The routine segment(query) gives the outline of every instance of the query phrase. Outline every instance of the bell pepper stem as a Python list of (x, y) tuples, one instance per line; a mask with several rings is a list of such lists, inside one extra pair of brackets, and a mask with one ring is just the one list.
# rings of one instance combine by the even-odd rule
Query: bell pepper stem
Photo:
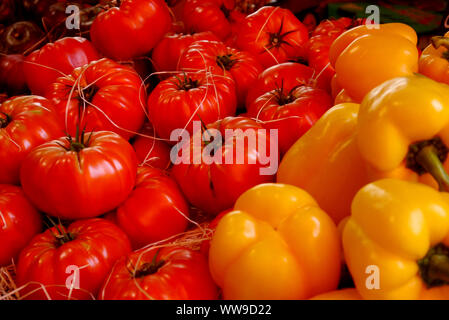
[(438, 156), (436, 148), (432, 145), (428, 145), (421, 149), (417, 155), (416, 160), (426, 171), (432, 175), (432, 176), (437, 182), (439, 186), (439, 190), (449, 192), (449, 176), (446, 171)]
[(441, 46), (446, 47), (444, 48), (449, 49), (449, 39), (448, 37), (440, 36), (435, 36), (431, 38), (431, 42), (433, 46), (437, 49)]
[(433, 279), (437, 279), (441, 281), (448, 282), (449, 282), (449, 257), (445, 255), (439, 254), (435, 254), (430, 258), (429, 265), (428, 274), (429, 278)]

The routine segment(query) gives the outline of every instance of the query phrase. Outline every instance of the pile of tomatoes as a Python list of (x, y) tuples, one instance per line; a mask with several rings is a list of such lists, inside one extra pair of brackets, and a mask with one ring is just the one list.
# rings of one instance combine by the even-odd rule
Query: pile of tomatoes
[[(178, 137), (173, 138), (173, 132), (182, 128), (189, 138), (194, 132), (194, 122), (201, 123), (201, 133), (231, 130), (277, 130), (275, 157), (278, 162), (291, 146), (332, 106), (337, 93), (332, 81), (335, 72), (329, 61), (329, 47), (341, 33), (364, 22), (347, 18), (324, 21), (310, 30), (290, 11), (276, 6), (264, 6), (264, 1), (192, 0), (166, 2), (162, 0), (34, 1), (3, 0), (0, 8), (0, 267), (14, 264), (16, 285), (21, 299), (219, 299), (221, 295), (217, 275), (210, 274), (208, 258), (210, 233), (243, 194), (259, 184), (275, 182), (275, 174), (261, 174), (261, 169), (267, 166), (260, 145), (246, 144), (244, 136), (227, 141), (220, 146), (223, 156), (243, 145), (244, 163), (192, 161), (176, 162)], [(195, 247), (178, 245), (176, 240), (192, 229), (202, 236)], [(67, 28), (67, 6), (78, 7), (80, 22), (76, 29)], [(184, 144), (194, 159), (198, 152), (192, 136)], [(267, 135), (265, 143), (269, 145), (273, 136)], [(201, 141), (202, 148), (211, 142)]]

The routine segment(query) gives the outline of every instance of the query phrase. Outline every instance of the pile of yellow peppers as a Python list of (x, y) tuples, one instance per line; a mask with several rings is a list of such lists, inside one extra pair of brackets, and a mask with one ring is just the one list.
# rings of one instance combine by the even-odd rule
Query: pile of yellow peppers
[[(413, 29), (403, 24), (393, 23), (373, 27), (364, 25), (349, 30), (336, 39), (330, 50), (330, 60), (336, 71), (333, 86), (336, 104), (304, 135), (288, 151), (280, 164), (276, 183), (259, 185), (245, 192), (235, 203), (234, 210), (226, 214), (219, 223), (211, 242), (209, 259), (212, 276), (220, 286), (225, 299), (449, 299), (449, 138), (449, 34), (432, 38), (432, 43), (419, 55), (416, 47), (417, 37)], [(344, 273), (352, 279), (354, 285), (338, 290)]]

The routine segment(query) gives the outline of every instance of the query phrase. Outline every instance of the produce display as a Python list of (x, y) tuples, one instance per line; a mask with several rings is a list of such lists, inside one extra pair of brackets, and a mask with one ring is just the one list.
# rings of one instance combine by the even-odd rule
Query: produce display
[[(327, 1), (306, 12), (290, 1), (210, 0), (3, 0), (0, 4), (0, 300), (381, 300), (449, 300), (449, 32), (437, 30), (433, 35), (417, 33), (419, 25), (374, 18), (354, 5), (356, 14), (340, 17), (322, 14)], [(331, 4), (328, 12), (343, 12), (351, 6)], [(381, 8), (395, 9), (381, 1)]]

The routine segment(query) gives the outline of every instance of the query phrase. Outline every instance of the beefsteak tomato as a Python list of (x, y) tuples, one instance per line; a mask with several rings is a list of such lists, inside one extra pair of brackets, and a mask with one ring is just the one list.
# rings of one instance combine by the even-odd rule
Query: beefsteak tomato
[(239, 23), (239, 31), (236, 41), (236, 45), (239, 49), (253, 53), (265, 69), (266, 68), (284, 62), (299, 56), (304, 56), (305, 52), (305, 47), (308, 40), (308, 30), (293, 14), (290, 10), (277, 7), (271, 7), (265, 6), (247, 17)]
[(260, 74), (249, 90), (246, 100), (246, 104), (247, 108), (259, 97), (264, 94), (275, 89), (284, 88), (284, 90), (290, 91), (295, 87), (302, 85), (312, 85), (313, 81), (312, 79), (315, 73), (313, 69), (300, 63), (286, 62), (285, 63), (279, 64), (266, 69)]
[(276, 170), (264, 172), (264, 169), (271, 169), (273, 164), (277, 169), (278, 154), (277, 141), (272, 141), (263, 126), (254, 120), (243, 117), (228, 117), (208, 125), (201, 134), (203, 138), (200, 143), (196, 141), (198, 134), (195, 132), (189, 143), (182, 144), (172, 172), (182, 191), (192, 205), (204, 211), (210, 215), (215, 215), (224, 210), (231, 208), (238, 197), (244, 192), (257, 184), (273, 181)]
[(332, 100), (330, 96), (326, 91), (306, 86), (299, 86), (287, 91), (281, 88), (268, 92), (257, 99), (248, 107), (248, 116), (262, 121), (265, 127), (271, 129), (277, 129), (279, 138), (279, 146), (281, 154), (285, 154), (292, 145), (306, 132), (310, 129), (313, 125), (332, 105)]
[(62, 226), (53, 227), (34, 237), (27, 247), (22, 250), (17, 267), (17, 286), (26, 286), (20, 292), (23, 299), (40, 300), (52, 299), (56, 300), (87, 299), (94, 298), (112, 267), (117, 260), (131, 251), (130, 243), (125, 233), (110, 221), (103, 219), (89, 219), (76, 221), (66, 228)]
[(62, 76), (66, 76), (71, 74), (75, 68), (81, 67), (92, 61), (100, 59), (100, 55), (88, 40), (80, 37), (68, 37), (57, 40), (53, 43), (48, 43), (40, 49), (33, 52), (26, 57), (24, 68), (25, 75), (28, 86), (33, 93), (39, 95), (45, 95), (51, 84), (58, 78)]
[(104, 300), (212, 300), (218, 298), (218, 291), (211, 277), (208, 266), (207, 259), (200, 253), (187, 248), (175, 246), (135, 252), (128, 257), (122, 259), (115, 265), (100, 292), (99, 299)]
[(189, 133), (193, 133), (193, 121), (200, 121), (206, 125), (224, 117), (235, 115), (237, 103), (235, 85), (233, 79), (201, 71), (194, 73), (186, 73), (174, 76), (159, 83), (149, 96), (148, 103), (148, 110), (151, 121), (158, 135), (162, 138), (169, 140), (174, 129), (187, 129)]
[(133, 141), (132, 145), (136, 153), (137, 158), (139, 165), (143, 165), (161, 169), (165, 170), (169, 167), (171, 163), (170, 158), (170, 146), (166, 143), (155, 136), (155, 132), (153, 126), (147, 122), (144, 126), (139, 135)]
[(106, 11), (99, 14), (91, 25), (90, 34), (93, 43), (98, 50), (106, 56), (116, 60), (125, 60), (140, 56), (149, 53), (162, 38), (170, 29), (172, 24), (172, 19), (168, 8), (166, 4), (163, 0), (123, 0), (118, 2), (121, 6), (111, 8)]
[(104, 57), (80, 68), (75, 69), (71, 75), (59, 78), (56, 82), (52, 84), (46, 96), (54, 102), (56, 110), (66, 125), (66, 130), (70, 135), (75, 136), (78, 127), (91, 131), (109, 130), (118, 133), (127, 140), (131, 137), (142, 127), (145, 117), (145, 103), (146, 97), (145, 88), (141, 79), (134, 69), (117, 63)]
[(122, 230), (128, 235), (134, 248), (138, 249), (148, 244), (163, 240), (180, 233), (186, 229), (188, 224), (189, 208), (185, 199), (175, 181), (169, 177), (162, 170), (148, 167), (139, 167), (137, 173), (137, 179), (135, 187), (130, 195), (117, 209), (117, 221)]
[(184, 34), (180, 33), (176, 34), (166, 34), (164, 37), (153, 50), (152, 55), (153, 64), (156, 71), (174, 71), (178, 70), (178, 62), (183, 52), (194, 42), (201, 40), (217, 41), (219, 40), (212, 32), (206, 31), (192, 34)]
[(77, 219), (95, 217), (114, 209), (127, 198), (135, 185), (137, 168), (137, 160), (131, 145), (125, 140), (115, 133), (106, 131), (92, 132), (87, 138), (83, 133), (78, 139), (62, 138), (48, 142), (34, 149), (24, 160), (21, 167), (21, 183), (25, 193), (32, 203), (40, 210), (50, 215), (64, 219)]
[(197, 41), (188, 47), (181, 56), (179, 63), (179, 70), (192, 71), (206, 70), (222, 76), (231, 76), (235, 81), (237, 97), (239, 104), (244, 104), (248, 90), (261, 72), (264, 71), (262, 67), (252, 54), (234, 49), (225, 45), (224, 43), (215, 41)]
[(48, 100), (44, 98), (36, 96), (18, 96), (5, 101), (0, 106), (0, 183), (15, 184), (19, 184), (19, 172), (21, 164), (25, 156), (34, 148), (47, 141), (61, 137), (64, 133), (62, 124), (53, 109), (53, 104)]
[(16, 186), (4, 184), (0, 184), (0, 244), (0, 266), (5, 266), (11, 264), (12, 260), (18, 257), (20, 252), (31, 240), (35, 235), (41, 232), (42, 226), (42, 217), (26, 198), (21, 188)]

